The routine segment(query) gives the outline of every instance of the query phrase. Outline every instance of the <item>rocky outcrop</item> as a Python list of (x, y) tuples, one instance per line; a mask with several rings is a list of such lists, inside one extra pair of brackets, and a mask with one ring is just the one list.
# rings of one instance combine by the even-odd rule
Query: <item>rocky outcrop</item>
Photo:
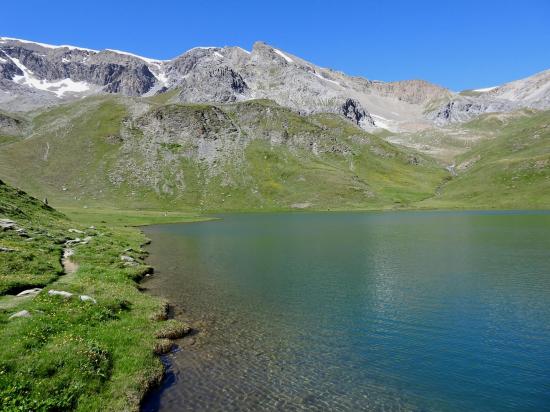
[(20, 119), (7, 114), (1, 113), (0, 111), (0, 134), (9, 135), (17, 135), (21, 134), (25, 127), (25, 122)]
[(249, 95), (249, 88), (241, 75), (230, 67), (223, 66), (204, 72), (200, 71), (194, 72), (190, 75), (180, 84), (181, 90), (178, 97), (180, 101), (204, 103), (209, 102), (228, 103), (246, 99)]
[(359, 102), (353, 99), (347, 99), (340, 108), (340, 113), (358, 125), (362, 127), (375, 126), (375, 122), (367, 111), (363, 108)]
[(444, 125), (449, 123), (462, 122), (468, 121), (484, 113), (505, 112), (511, 111), (519, 107), (515, 104), (507, 101), (499, 100), (489, 100), (484, 98), (474, 99), (459, 98), (452, 100), (431, 114), (431, 117), (437, 125)]
[(23, 75), (23, 72), (18, 68), (4, 51), (0, 50), (0, 79), (12, 80), (16, 75)]

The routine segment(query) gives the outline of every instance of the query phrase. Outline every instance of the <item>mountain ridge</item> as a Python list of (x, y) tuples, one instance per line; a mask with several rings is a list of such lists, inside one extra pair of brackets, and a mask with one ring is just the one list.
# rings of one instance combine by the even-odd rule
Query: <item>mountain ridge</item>
[[(196, 47), (170, 60), (163, 61), (109, 49), (100, 51), (72, 46), (55, 46), (9, 38), (0, 38), (0, 92), (0, 107), (25, 110), (97, 93), (118, 93), (131, 96), (146, 96), (177, 88), (183, 89), (174, 100), (186, 103), (220, 103), (259, 98), (268, 98), (280, 104), (305, 113), (322, 112), (338, 112), (344, 114), (351, 98), (357, 110), (354, 120), (365, 128), (374, 127), (376, 122), (366, 116), (372, 111), (382, 126), (399, 128), (400, 124), (419, 123), (424, 127), (429, 124), (422, 119), (422, 107), (427, 101), (449, 96), (446, 89), (424, 82), (415, 84), (420, 93), (411, 93), (411, 83), (403, 82), (386, 83), (348, 76), (342, 73), (314, 65), (298, 57), (257, 41), (250, 52), (238, 47)], [(75, 83), (62, 84), (68, 79)]]
[(261, 42), (254, 43), (251, 52), (236, 46), (212, 47), (195, 47), (169, 60), (157, 60), (123, 51), (110, 49), (96, 50), (65, 45), (58, 46), (5, 37), (0, 37), (0, 108), (24, 111), (96, 94), (111, 93), (129, 96), (151, 96), (168, 91), (179, 90), (171, 102), (192, 103), (225, 103), (255, 99), (269, 99), (304, 114), (325, 112), (340, 113), (366, 130), (382, 128), (396, 132), (421, 130), (469, 120), (485, 112), (508, 112), (525, 107), (544, 110), (550, 107), (550, 70), (500, 86), (464, 93), (457, 93), (423, 80), (409, 80), (385, 82), (347, 75), (342, 72), (318, 66), (290, 53)]

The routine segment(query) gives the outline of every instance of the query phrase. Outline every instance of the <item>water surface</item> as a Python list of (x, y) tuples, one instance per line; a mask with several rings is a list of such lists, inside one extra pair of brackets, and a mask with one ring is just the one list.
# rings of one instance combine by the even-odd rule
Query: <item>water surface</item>
[(184, 311), (183, 316), (201, 327), (194, 344), (170, 356), (171, 366), (168, 382), (148, 399), (143, 410), (339, 410), (536, 411), (550, 410), (550, 214), (521, 212), (394, 212), (390, 213), (320, 213), (227, 215), (220, 221), (192, 224), (150, 226), (144, 231), (152, 239), (150, 263), (157, 269), (155, 277), (145, 285), (178, 305)]

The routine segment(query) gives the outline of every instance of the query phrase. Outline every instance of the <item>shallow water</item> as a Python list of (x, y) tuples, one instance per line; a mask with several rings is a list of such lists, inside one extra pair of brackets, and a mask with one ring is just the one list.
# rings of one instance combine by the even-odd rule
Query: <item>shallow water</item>
[(183, 317), (196, 321), (201, 331), (193, 340), (197, 342), (168, 357), (171, 363), (167, 383), (145, 401), (144, 410), (153, 410), (316, 410), (347, 411), (370, 410), (505, 411), (550, 410), (550, 214), (521, 212), (395, 212), (389, 213), (320, 213), (227, 215), (220, 221), (192, 224), (150, 226), (144, 230), (152, 240), (150, 263), (156, 267), (156, 275), (144, 285), (183, 308)]

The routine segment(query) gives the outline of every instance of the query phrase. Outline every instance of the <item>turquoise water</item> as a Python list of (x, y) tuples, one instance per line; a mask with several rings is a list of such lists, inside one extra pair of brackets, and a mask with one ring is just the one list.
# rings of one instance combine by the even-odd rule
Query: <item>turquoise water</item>
[(150, 262), (158, 272), (145, 286), (175, 303), (180, 316), (194, 321), (200, 332), (168, 359), (171, 366), (166, 384), (148, 398), (143, 410), (325, 410), (550, 411), (550, 214), (513, 212), (395, 212), (389, 213), (320, 213), (227, 215), (220, 221), (192, 224), (151, 226), (144, 231), (152, 240)]

